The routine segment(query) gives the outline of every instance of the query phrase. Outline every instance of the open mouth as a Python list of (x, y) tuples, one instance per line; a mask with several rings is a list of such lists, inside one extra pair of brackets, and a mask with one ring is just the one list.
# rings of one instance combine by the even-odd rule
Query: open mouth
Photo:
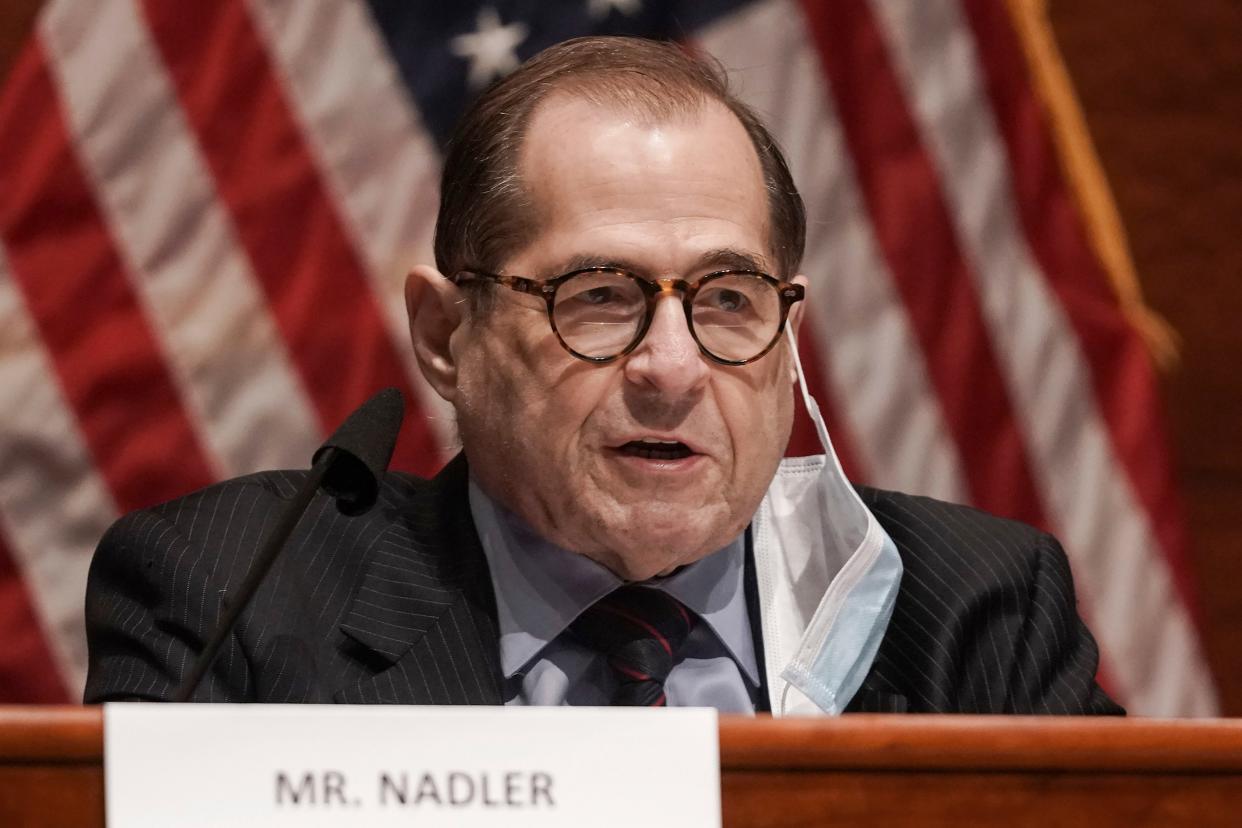
[(692, 456), (696, 453), (683, 443), (674, 441), (637, 440), (626, 443), (617, 448), (622, 455), (652, 460), (678, 460)]

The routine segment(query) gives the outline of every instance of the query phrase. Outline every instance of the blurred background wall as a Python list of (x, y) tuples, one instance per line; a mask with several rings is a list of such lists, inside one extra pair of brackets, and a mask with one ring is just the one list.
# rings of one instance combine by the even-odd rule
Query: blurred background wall
[[(1242, 208), (1242, 41), (1242, 4), (1234, 0), (1195, 0), (1184, 4), (1153, 0), (1049, 0), (1048, 12), (1129, 236), (1135, 263), (1149, 304), (1168, 321), (1180, 337), (1180, 363), (1164, 374), (1164, 391), (1194, 555), (1193, 563), (1207, 652), (1217, 680), (1224, 714), (1242, 715), (1242, 485), (1242, 381), (1242, 246), (1238, 241)], [(32, 25), (40, 0), (6, 0), (0, 6), (0, 78), (4, 75)]]
[(1181, 338), (1181, 364), (1164, 375), (1165, 398), (1191, 537), (1207, 651), (1216, 675), (1225, 714), (1242, 715), (1242, 253), (1242, 47), (1242, 5), (1234, 0), (1196, 0), (1186, 3), (1051, 0), (1050, 17), (1129, 236), (1132, 252), (1148, 303), (1170, 323)]

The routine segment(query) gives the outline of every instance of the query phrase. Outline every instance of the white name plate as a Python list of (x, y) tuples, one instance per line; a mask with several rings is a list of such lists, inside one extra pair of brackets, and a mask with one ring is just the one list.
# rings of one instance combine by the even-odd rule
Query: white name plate
[(721, 821), (717, 718), (714, 709), (333, 706), (289, 705), (168, 705), (123, 703), (104, 705), (106, 822), (110, 828), (339, 826), (678, 826), (719, 826)]

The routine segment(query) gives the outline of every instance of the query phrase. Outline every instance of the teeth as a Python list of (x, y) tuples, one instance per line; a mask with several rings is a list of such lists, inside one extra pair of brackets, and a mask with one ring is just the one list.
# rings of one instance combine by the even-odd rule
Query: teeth
[(647, 459), (663, 459), (668, 460), (688, 457), (693, 454), (689, 447), (679, 441), (667, 441), (648, 438), (640, 438), (629, 443), (622, 447), (623, 452)]

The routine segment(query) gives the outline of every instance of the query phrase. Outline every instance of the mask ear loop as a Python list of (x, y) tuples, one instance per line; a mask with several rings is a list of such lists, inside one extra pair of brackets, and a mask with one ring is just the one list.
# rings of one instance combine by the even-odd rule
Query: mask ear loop
[(800, 358), (797, 342), (791, 325), (787, 325), (785, 330), (792, 356), (798, 383), (805, 408), (815, 426), (822, 447), (827, 455), (836, 457), (819, 406), (809, 392)]
[(785, 332), (787, 336), (802, 398), (807, 412), (815, 426), (816, 431), (825, 454), (832, 464), (842, 480), (847, 480), (827, 430), (825, 422), (820, 409), (816, 401), (810, 393), (801, 363), (797, 341), (791, 325), (786, 325)]

